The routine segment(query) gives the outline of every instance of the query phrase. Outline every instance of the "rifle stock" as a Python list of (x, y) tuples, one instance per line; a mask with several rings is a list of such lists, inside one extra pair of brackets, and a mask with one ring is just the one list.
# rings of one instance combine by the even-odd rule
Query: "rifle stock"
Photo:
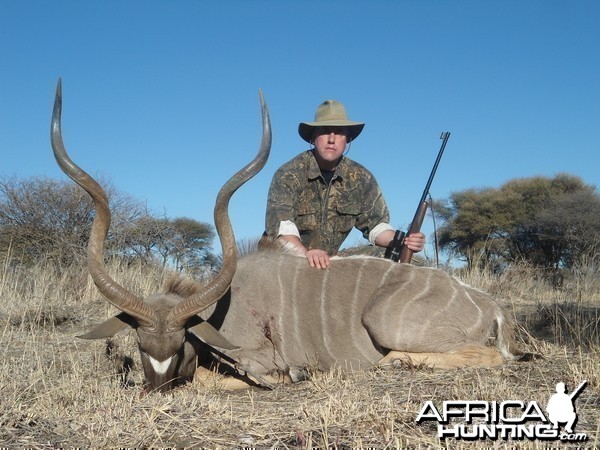
[(404, 243), (405, 236), (415, 233), (420, 232), (420, 230), (426, 214), (428, 206), (426, 199), (438, 166), (451, 132), (442, 132), (440, 137), (443, 141), (424, 191), (413, 219), (406, 233), (400, 231), (396, 231), (394, 238), (386, 250), (384, 257), (397, 262), (410, 263), (414, 252), (407, 247)]
[[(427, 210), (428, 206), (428, 202), (423, 200), (418, 207), (412, 222), (407, 232), (406, 231), (406, 236), (411, 234), (420, 232)], [(401, 248), (399, 261), (405, 263), (410, 263), (414, 252), (402, 243), (402, 248)]]

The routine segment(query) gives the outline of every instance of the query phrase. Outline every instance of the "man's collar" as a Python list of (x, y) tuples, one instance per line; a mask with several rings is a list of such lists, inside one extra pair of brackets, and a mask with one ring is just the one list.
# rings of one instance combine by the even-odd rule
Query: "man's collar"
[[(308, 166), (308, 179), (312, 180), (321, 177), (321, 171), (314, 155), (314, 152), (311, 150), (307, 152), (309, 161)], [(347, 172), (348, 162), (346, 157), (342, 156), (335, 170), (334, 179), (338, 177), (344, 179)]]

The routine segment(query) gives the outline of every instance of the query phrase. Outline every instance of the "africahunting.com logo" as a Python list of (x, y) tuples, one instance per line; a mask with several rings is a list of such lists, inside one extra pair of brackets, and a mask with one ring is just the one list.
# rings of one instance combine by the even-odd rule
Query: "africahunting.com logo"
[(584, 381), (574, 390), (567, 395), (565, 384), (559, 381), (556, 386), (556, 393), (551, 396), (544, 411), (536, 401), (528, 401), (512, 400), (499, 402), (493, 401), (443, 401), (440, 409), (431, 401), (425, 401), (416, 419), (418, 424), (428, 421), (437, 421), (437, 436), (442, 439), (451, 438), (469, 440), (499, 439), (524, 440), (537, 440), (586, 441), (589, 437), (584, 433), (578, 433), (574, 430), (577, 420), (577, 414), (575, 408), (575, 401), (588, 382)]

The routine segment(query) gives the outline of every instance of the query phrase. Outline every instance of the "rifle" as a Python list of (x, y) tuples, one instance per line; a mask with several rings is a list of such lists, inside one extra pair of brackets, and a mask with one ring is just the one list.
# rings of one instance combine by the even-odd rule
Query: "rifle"
[(413, 253), (414, 252), (404, 245), (404, 240), (406, 236), (420, 231), (427, 210), (428, 204), (426, 199), (438, 166), (451, 132), (442, 132), (440, 137), (443, 141), (432, 170), (424, 190), (414, 217), (406, 233), (399, 230), (396, 231), (393, 240), (387, 248), (384, 257), (392, 260), (396, 262), (410, 263)]
[(578, 396), (581, 391), (587, 384), (587, 380), (585, 380), (570, 394), (569, 395), (570, 399), (572, 400), (577, 396)]

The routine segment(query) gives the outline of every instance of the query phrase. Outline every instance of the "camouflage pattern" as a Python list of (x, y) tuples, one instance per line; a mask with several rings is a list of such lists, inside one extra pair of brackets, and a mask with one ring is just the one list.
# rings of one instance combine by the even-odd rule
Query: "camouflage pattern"
[(345, 157), (342, 158), (329, 185), (325, 182), (312, 151), (309, 150), (299, 155), (279, 168), (274, 175), (268, 195), (266, 219), (266, 233), (269, 237), (277, 238), (280, 222), (290, 220), (297, 226), (304, 246), (309, 249), (318, 248), (326, 251), (334, 256), (354, 226), (359, 229), (367, 240), (370, 231), (379, 223), (389, 223), (389, 212), (381, 191), (373, 175), (361, 165)]

